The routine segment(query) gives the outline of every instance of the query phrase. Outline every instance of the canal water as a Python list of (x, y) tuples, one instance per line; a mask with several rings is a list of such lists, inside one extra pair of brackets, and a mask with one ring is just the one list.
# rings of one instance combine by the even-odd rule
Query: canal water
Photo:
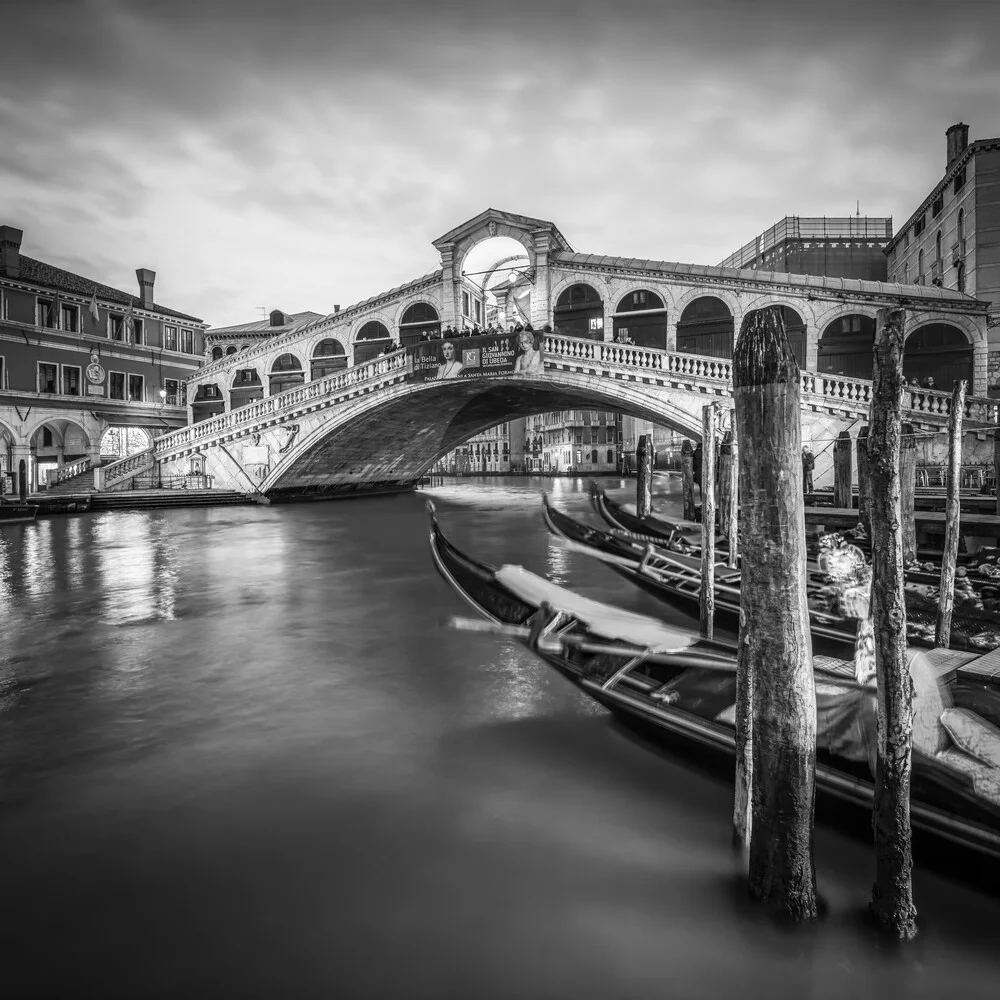
[(861, 919), (872, 874), (870, 846), (837, 830), (818, 828), (815, 851), (827, 914), (817, 928), (791, 933), (778, 929), (745, 902), (729, 840), (732, 791), (724, 779), (648, 745), (519, 647), (439, 627), (444, 615), (470, 613), (437, 576), (429, 556), (425, 500), (431, 497), (452, 540), (485, 561), (520, 563), (590, 596), (654, 614), (661, 607), (586, 555), (570, 554), (545, 532), (539, 507), (543, 487), (563, 509), (589, 517), (583, 480), (487, 479), (449, 482), (406, 495), (310, 504), (87, 514), (4, 528), (0, 534), (0, 894), (4, 915), (0, 996), (457, 998), (806, 997), (997, 997), (1000, 900), (925, 870), (915, 880), (922, 937), (902, 954), (880, 945)]

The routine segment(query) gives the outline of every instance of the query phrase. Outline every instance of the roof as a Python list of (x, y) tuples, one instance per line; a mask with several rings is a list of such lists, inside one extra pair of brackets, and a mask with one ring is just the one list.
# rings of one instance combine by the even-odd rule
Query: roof
[(1000, 137), (988, 139), (976, 140), (970, 143), (948, 168), (942, 178), (925, 198), (909, 218), (897, 231), (894, 237), (890, 239), (884, 248), (886, 255), (890, 254), (908, 232), (910, 228), (927, 210), (939, 193), (941, 193), (959, 170), (963, 169), (976, 153), (992, 149), (1000, 148)]
[(323, 314), (310, 311), (305, 311), (295, 314), (282, 313), (285, 321), (282, 326), (272, 326), (269, 316), (250, 323), (224, 327), (210, 327), (206, 332), (206, 336), (236, 336), (250, 334), (267, 334), (273, 336), (289, 332), (299, 326), (323, 318)]
[[(561, 263), (571, 266), (618, 267), (633, 270), (667, 273), (678, 277), (693, 276), (723, 280), (745, 280), (762, 284), (791, 285), (827, 292), (851, 292), (899, 298), (948, 301), (952, 303), (976, 304), (978, 300), (972, 296), (931, 285), (916, 285), (847, 278), (768, 272), (756, 270), (628, 258), (558, 251), (550, 256), (550, 263)], [(980, 304), (986, 309), (986, 302)]]
[[(95, 294), (99, 300), (145, 310), (196, 323), (203, 323), (201, 319), (155, 304), (144, 307), (139, 297), (114, 288), (24, 255), (19, 254), (19, 275), (9, 280), (18, 280), (56, 291), (62, 291), (88, 297)], [(7, 277), (5, 269), (0, 265), (0, 276)]]

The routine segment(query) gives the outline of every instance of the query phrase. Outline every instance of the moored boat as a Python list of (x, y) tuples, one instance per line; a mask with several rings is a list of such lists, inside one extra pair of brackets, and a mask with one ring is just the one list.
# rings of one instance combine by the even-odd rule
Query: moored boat
[(38, 513), (38, 506), (34, 504), (24, 503), (0, 498), (0, 525), (34, 520)]
[[(667, 742), (696, 744), (732, 756), (734, 748), (735, 645), (704, 639), (692, 632), (585, 598), (517, 566), (489, 567), (464, 554), (444, 537), (431, 505), (431, 550), (436, 567), (449, 586), (483, 618), (476, 629), (512, 639), (529, 648), (588, 695), (621, 717), (648, 725), (648, 731)], [(909, 658), (916, 691), (911, 816), (914, 826), (1000, 860), (1000, 729), (1000, 698), (981, 690), (981, 676), (1000, 665), (998, 655), (912, 650)], [(870, 809), (874, 792), (872, 775), (877, 694), (871, 685), (858, 684), (850, 661), (816, 655), (814, 659), (817, 700), (817, 790), (822, 796)]]

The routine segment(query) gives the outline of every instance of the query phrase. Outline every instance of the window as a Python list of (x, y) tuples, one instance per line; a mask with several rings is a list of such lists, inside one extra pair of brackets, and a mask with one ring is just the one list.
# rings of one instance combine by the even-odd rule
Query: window
[(936, 197), (932, 203), (932, 217), (936, 217), (941, 213), (943, 206), (943, 192)]
[(53, 301), (48, 299), (38, 298), (36, 301), (36, 325), (48, 328), (54, 328), (56, 324), (55, 305)]
[(178, 405), (179, 401), (179, 384), (177, 380), (171, 379), (163, 379), (163, 390), (167, 393), (163, 402), (168, 405)]
[(65, 395), (80, 395), (81, 374), (81, 370), (79, 366), (62, 365), (62, 393)]
[(109, 338), (115, 341), (123, 341), (124, 337), (124, 316), (108, 313), (108, 334)]
[(965, 267), (964, 263), (959, 263), (957, 270), (957, 289), (960, 293), (965, 291)]
[(469, 316), (470, 312), (470, 298), (468, 292), (462, 292), (462, 298), (463, 316)]
[(111, 399), (125, 400), (125, 374), (121, 372), (110, 372), (109, 379), (110, 390), (109, 395)]
[(0, 389), (6, 389), (10, 387), (7, 385), (6, 372), (4, 358), (0, 356)]
[(909, 248), (910, 242), (910, 233), (908, 229), (904, 237), (904, 249)]
[(193, 330), (183, 329), (181, 331), (181, 351), (185, 353), (192, 354), (194, 353), (194, 347)]
[(908, 262), (904, 262), (903, 269), (903, 283), (908, 285), (909, 281), (909, 269)]
[(958, 249), (960, 254), (964, 256), (965, 250), (964, 214), (964, 209), (960, 209), (957, 218), (957, 238), (959, 246)]
[(61, 329), (68, 332), (78, 332), (79, 328), (79, 311), (76, 305), (61, 305)]
[(46, 426), (42, 428), (42, 447), (47, 448), (53, 447), (53, 437), (51, 429)]
[(590, 331), (603, 331), (603, 316), (589, 319), (589, 327)]
[(163, 349), (177, 351), (177, 327), (174, 326), (164, 325), (163, 330)]
[(42, 363), (38, 363), (37, 370), (37, 391), (41, 393), (48, 393), (55, 394), (57, 391), (58, 366), (54, 364)]
[(923, 284), (924, 268), (924, 250), (920, 249), (918, 253), (918, 265), (917, 284)]
[(939, 230), (936, 236), (935, 249), (935, 255), (937, 263), (940, 265), (942, 260), (942, 232)]
[(144, 377), (139, 375), (128, 374), (128, 400), (134, 402), (142, 402), (145, 400), (144, 389)]
[(136, 345), (142, 345), (144, 342), (144, 333), (143, 320), (138, 318), (133, 318), (133, 343)]
[(914, 237), (920, 236), (926, 227), (926, 220), (925, 216), (921, 216), (921, 218), (914, 223), (913, 232)]
[(479, 300), (475, 300), (475, 320), (477, 324), (481, 322), (482, 316), (482, 304)]
[(964, 186), (966, 178), (966, 174), (965, 167), (962, 167), (956, 174), (954, 178), (954, 192), (958, 193)]
[(223, 348), (220, 346), (215, 346), (212, 351), (212, 361), (217, 361), (222, 359), (224, 355)]

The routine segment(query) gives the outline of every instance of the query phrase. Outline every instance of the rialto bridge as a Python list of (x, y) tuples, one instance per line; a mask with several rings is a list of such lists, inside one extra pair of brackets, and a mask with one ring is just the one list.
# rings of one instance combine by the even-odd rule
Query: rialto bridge
[[(521, 416), (560, 409), (614, 409), (700, 437), (702, 406), (715, 397), (731, 397), (730, 360), (736, 334), (746, 314), (765, 306), (782, 307), (789, 339), (803, 369), (803, 440), (815, 443), (818, 486), (830, 468), (830, 442), (844, 428), (856, 432), (868, 413), (870, 383), (856, 374), (871, 371), (871, 338), (878, 308), (902, 305), (907, 311), (907, 374), (933, 373), (939, 386), (961, 376), (970, 380), (968, 451), (976, 451), (997, 411), (986, 397), (986, 303), (942, 288), (729, 269), (576, 253), (552, 223), (489, 210), (434, 241), (442, 267), (429, 275), (203, 367), (188, 384), (189, 427), (157, 437), (151, 450), (100, 470), (100, 486), (112, 489), (137, 473), (157, 469), (164, 476), (200, 471), (212, 475), (216, 486), (282, 497), (412, 485), (441, 456), (487, 427)], [(486, 292), (495, 297), (502, 325), (529, 318), (545, 363), (531, 371), (489, 366), (487, 341), (454, 340), (459, 352), (484, 367), (456, 379), (415, 377), (415, 369), (442, 362), (440, 330), (487, 326)], [(912, 420), (928, 430), (944, 427), (951, 393), (913, 387), (907, 394)], [(508, 254), (477, 283), (465, 271), (466, 258), (480, 242), (496, 237), (517, 241), (523, 254)], [(503, 266), (509, 276), (491, 288), (490, 277)], [(509, 337), (508, 363), (516, 350), (516, 338)]]

